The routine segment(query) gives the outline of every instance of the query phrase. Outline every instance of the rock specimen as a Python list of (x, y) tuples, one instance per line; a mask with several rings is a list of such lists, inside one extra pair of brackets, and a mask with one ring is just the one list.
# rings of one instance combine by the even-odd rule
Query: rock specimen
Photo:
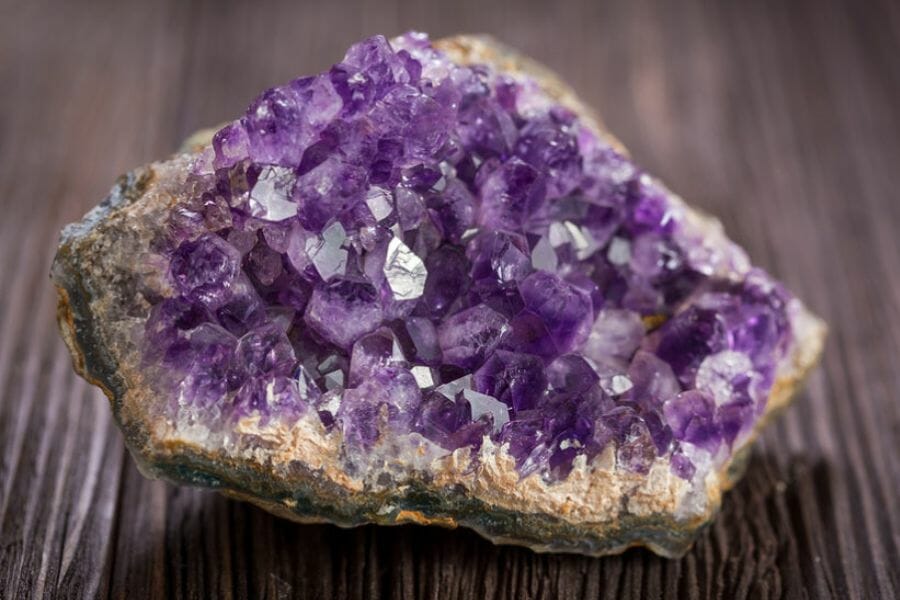
[(821, 350), (825, 327), (784, 288), (750, 263), (715, 221), (696, 212), (638, 167), (570, 91), (543, 69), (484, 38), (460, 37), (433, 43), (413, 32), (390, 42), (379, 35), (356, 44), (331, 70), (266, 91), (234, 122), (195, 140), (180, 155), (130, 172), (82, 222), (66, 227), (52, 273), (60, 292), (59, 321), (78, 370), (107, 393), (134, 457), (146, 475), (211, 487), (296, 520), (344, 524), (412, 522), (471, 527), (496, 542), (599, 555), (642, 544), (667, 557), (680, 554), (715, 512), (758, 425), (785, 404)]

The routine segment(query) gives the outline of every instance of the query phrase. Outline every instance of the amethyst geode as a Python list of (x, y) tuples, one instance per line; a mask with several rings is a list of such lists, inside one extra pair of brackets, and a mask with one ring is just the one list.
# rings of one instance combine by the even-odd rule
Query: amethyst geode
[(215, 487), (295, 519), (350, 524), (415, 522), (470, 526), (495, 541), (525, 544), (536, 549), (603, 554), (641, 543), (666, 556), (681, 553), (712, 514), (734, 476), (733, 466), (763, 418), (782, 406), (820, 351), (825, 328), (787, 290), (748, 262), (743, 252), (724, 237), (717, 223), (695, 212), (637, 166), (568, 90), (541, 68), (484, 39), (463, 37), (432, 43), (422, 34), (407, 34), (390, 42), (381, 36), (361, 41), (331, 70), (266, 91), (238, 118), (170, 160), (133, 171), (83, 222), (66, 228), (53, 273), (61, 294), (60, 322), (80, 372), (106, 390), (138, 463), (152, 476)]

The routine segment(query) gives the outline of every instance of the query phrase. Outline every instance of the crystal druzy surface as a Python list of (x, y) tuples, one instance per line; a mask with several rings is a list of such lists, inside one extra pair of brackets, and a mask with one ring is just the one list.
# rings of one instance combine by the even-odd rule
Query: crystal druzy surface
[(725, 459), (762, 414), (781, 359), (790, 347), (789, 294), (763, 272), (750, 268), (742, 252), (731, 244), (712, 249), (689, 220), (685, 207), (580, 116), (563, 107), (527, 78), (510, 76), (486, 66), (455, 64), (420, 34), (408, 34), (390, 43), (380, 35), (358, 43), (330, 70), (265, 91), (237, 121), (223, 127), (192, 167), (187, 194), (152, 244), (156, 259), (164, 261), (171, 295), (155, 297), (142, 342), (143, 363), (168, 395), (170, 416), (226, 433), (244, 419), (290, 423), (312, 412), (329, 431), (339, 431), (348, 468), (374, 448), (414, 435), (443, 452), (479, 447), (489, 439), (510, 454), (521, 477), (536, 474), (548, 482), (565, 480), (580, 455), (589, 462), (611, 447), (619, 468), (643, 474), (661, 457), (682, 480)]

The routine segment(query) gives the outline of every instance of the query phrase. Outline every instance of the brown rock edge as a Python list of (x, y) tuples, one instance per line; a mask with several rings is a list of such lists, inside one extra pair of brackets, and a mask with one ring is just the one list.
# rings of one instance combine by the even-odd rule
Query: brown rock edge
[[(574, 552), (596, 556), (617, 553), (633, 546), (645, 546), (662, 556), (677, 557), (687, 551), (700, 529), (714, 517), (723, 495), (740, 477), (751, 443), (767, 421), (786, 407), (823, 349), (826, 325), (797, 302), (792, 315), (796, 343), (780, 368), (764, 416), (728, 461), (706, 476), (699, 490), (671, 475), (662, 462), (646, 476), (621, 472), (605, 457), (605, 465), (579, 463), (566, 481), (547, 485), (535, 475), (520, 481), (507, 455), (490, 443), (481, 452), (482, 467), (467, 471), (468, 457), (458, 453), (433, 462), (431, 475), (413, 471), (407, 478), (384, 486), (343, 472), (340, 462), (340, 440), (310, 419), (293, 428), (260, 428), (256, 422), (242, 423), (236, 443), (212, 444), (205, 434), (157, 418), (161, 402), (143, 377), (134, 333), (150, 309), (135, 290), (160, 275), (140, 260), (163, 216), (178, 200), (178, 190), (193, 154), (209, 145), (212, 129), (188, 139), (183, 153), (124, 175), (106, 199), (80, 222), (65, 229), (51, 274), (59, 293), (58, 322), (78, 373), (105, 392), (140, 470), (149, 477), (212, 488), (232, 497), (249, 501), (279, 516), (301, 522), (328, 522), (343, 526), (410, 523), (471, 528), (494, 542), (523, 545), (540, 552)], [(572, 109), (621, 149), (574, 93), (546, 69), (484, 37), (462, 36), (436, 42), (458, 62), (490, 63), (500, 70), (528, 74), (563, 105)], [(715, 243), (728, 243), (717, 221), (684, 207), (696, 228)]]

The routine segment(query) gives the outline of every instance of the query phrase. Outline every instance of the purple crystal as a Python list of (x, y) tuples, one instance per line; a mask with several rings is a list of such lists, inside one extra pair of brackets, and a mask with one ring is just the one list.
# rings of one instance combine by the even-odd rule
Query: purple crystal
[(478, 236), (469, 243), (468, 252), (471, 262), (471, 276), (474, 291), (479, 295), (482, 301), (504, 315), (513, 316), (525, 307), (516, 284), (533, 271), (527, 242), (524, 236), (499, 231)]
[(507, 449), (523, 477), (536, 472), (551, 480), (565, 478), (581, 454), (591, 461), (612, 444), (618, 467), (645, 474), (657, 458), (665, 458), (678, 478), (694, 478), (697, 453), (719, 454), (751, 429), (763, 408), (777, 367), (791, 340), (787, 293), (760, 270), (724, 281), (682, 211), (665, 190), (572, 113), (525, 78), (499, 73), (484, 65), (456, 65), (420, 34), (407, 34), (392, 44), (379, 35), (356, 44), (329, 71), (268, 90), (213, 137), (211, 161), (185, 184), (188, 198), (173, 210), (164, 234), (152, 244), (168, 263), (166, 294), (157, 294), (144, 330), (143, 357), (179, 395), (174, 411), (191, 410), (191, 418), (285, 420), (319, 416), (324, 426), (341, 433), (346, 448), (369, 448), (415, 434), (446, 450), (479, 449), (487, 435)]
[(438, 337), (444, 361), (449, 364), (466, 369), (477, 368), (495, 350), (507, 328), (506, 319), (499, 313), (485, 305), (479, 305), (458, 313), (444, 320), (438, 331)]
[(647, 423), (640, 415), (627, 406), (621, 406), (614, 409), (600, 419), (599, 424), (602, 429), (606, 429), (617, 444), (617, 462), (629, 470), (643, 473), (647, 472), (657, 453), (657, 449)]
[(694, 376), (704, 358), (726, 347), (727, 335), (722, 315), (711, 309), (704, 309), (692, 306), (666, 323), (659, 332), (660, 340), (655, 353), (670, 365), (682, 384), (689, 386), (693, 383)]
[(471, 151), (481, 156), (504, 156), (509, 154), (518, 132), (512, 117), (490, 94), (490, 88), (483, 84), (479, 86), (470, 86), (466, 91), (460, 103), (458, 119), (458, 129), (462, 144)]
[(451, 245), (445, 245), (430, 254), (424, 263), (429, 274), (425, 283), (424, 296), (421, 302), (422, 307), (428, 314), (438, 317), (447, 313), (453, 304), (466, 289), (468, 282), (469, 264), (462, 249)]
[(561, 197), (571, 192), (579, 185), (582, 174), (582, 159), (579, 153), (575, 138), (568, 130), (567, 123), (561, 122), (552, 114), (546, 118), (532, 120), (521, 129), (515, 150), (516, 155), (541, 172), (546, 174), (549, 180), (549, 192), (555, 197)]
[(301, 224), (308, 229), (314, 231), (321, 231), (327, 223), (364, 200), (366, 188), (366, 173), (364, 169), (337, 156), (330, 156), (315, 168), (298, 178), (293, 191), (293, 196)]
[(239, 252), (219, 236), (211, 235), (204, 235), (196, 240), (183, 242), (172, 255), (170, 271), (177, 289), (184, 297), (198, 300), (209, 306), (219, 305), (226, 298), (230, 286), (240, 272), (241, 257)]
[(639, 315), (631, 311), (618, 309), (605, 309), (600, 312), (592, 328), (584, 349), (585, 355), (596, 361), (605, 361), (610, 359), (629, 360), (634, 351), (639, 347), (645, 333), (644, 327)]
[(663, 410), (666, 421), (676, 439), (706, 448), (709, 452), (714, 452), (720, 441), (720, 431), (715, 419), (715, 404), (709, 396), (696, 390), (681, 393), (666, 403)]
[(188, 393), (193, 402), (200, 406), (206, 406), (218, 402), (226, 393), (236, 390), (245, 379), (243, 371), (235, 356), (237, 339), (218, 325), (203, 323), (190, 331), (187, 336), (186, 345), (179, 358), (180, 368), (188, 367), (182, 385), (183, 391)]
[(257, 376), (267, 374), (278, 374), (283, 375), (290, 374), (295, 364), (295, 357), (292, 345), (282, 329), (272, 322), (250, 331), (239, 339), (236, 350), (237, 358), (251, 376)]
[(517, 231), (525, 230), (531, 219), (542, 208), (545, 195), (544, 183), (538, 170), (517, 159), (513, 159), (498, 168), (487, 176), (480, 189), (481, 205), (478, 223), (490, 229)]
[(516, 412), (532, 408), (544, 393), (547, 383), (542, 360), (536, 356), (497, 350), (474, 374), (474, 388), (478, 391), (503, 401)]
[(391, 331), (387, 329), (383, 329), (358, 339), (354, 344), (351, 355), (349, 377), (349, 386), (358, 386), (381, 369), (388, 366), (405, 364), (405, 359)]
[(488, 428), (488, 424), (481, 422), (473, 422), (471, 409), (468, 401), (463, 398), (450, 398), (439, 392), (431, 392), (423, 399), (417, 419), (416, 429), (432, 441), (449, 450), (467, 446), (479, 447)]
[(187, 349), (184, 341), (190, 331), (211, 319), (205, 308), (180, 297), (164, 299), (152, 308), (145, 327), (144, 350), (144, 359), (151, 363), (178, 364), (181, 359), (179, 352)]
[(426, 317), (413, 316), (395, 325), (394, 329), (404, 350), (404, 354), (416, 363), (431, 366), (438, 366), (441, 362), (441, 351), (437, 335), (437, 331), (431, 320)]
[(686, 480), (691, 480), (696, 472), (696, 467), (690, 459), (679, 449), (673, 451), (670, 461), (671, 461), (671, 471), (677, 476)]
[(537, 355), (548, 361), (559, 354), (558, 347), (551, 336), (548, 328), (540, 316), (528, 310), (523, 310), (510, 321), (510, 330), (504, 341), (504, 346), (507, 348)]
[[(474, 224), (474, 198), (465, 185), (459, 181), (455, 180), (445, 184), (444, 189), (439, 193), (429, 194), (426, 199), (426, 205), (433, 220), (445, 238), (455, 243), (459, 243), (463, 236)], [(436, 183), (442, 180), (438, 179)]]
[(242, 273), (235, 280), (230, 287), (222, 290), (221, 303), (215, 311), (215, 316), (219, 323), (232, 333), (236, 335), (242, 335), (252, 328), (263, 324), (266, 318), (264, 302), (248, 277)]
[(650, 410), (658, 411), (665, 401), (675, 396), (681, 391), (681, 387), (671, 368), (667, 363), (651, 353), (643, 351), (638, 351), (633, 358), (631, 363), (628, 367), (627, 376), (632, 385), (628, 393), (633, 400), (644, 408)]
[(231, 416), (235, 419), (257, 415), (261, 417), (265, 424), (274, 414), (283, 420), (294, 421), (307, 411), (307, 403), (301, 394), (297, 384), (294, 380), (286, 377), (277, 377), (272, 379), (254, 378), (243, 384), (236, 394), (231, 409)]
[(390, 367), (377, 370), (358, 387), (346, 390), (343, 395), (338, 415), (345, 437), (350, 442), (369, 447), (388, 427), (402, 431), (409, 431), (414, 422), (421, 399), (420, 392), (415, 379), (409, 371), (401, 368)]
[(553, 395), (558, 398), (565, 398), (576, 397), (587, 392), (600, 380), (597, 372), (585, 358), (576, 354), (570, 354), (559, 357), (549, 364), (546, 370), (548, 382)]
[(315, 289), (306, 310), (305, 319), (307, 325), (328, 341), (343, 349), (348, 350), (357, 338), (377, 328), (382, 319), (382, 312), (377, 293), (373, 285), (363, 279), (337, 278), (327, 283), (322, 284)]
[(594, 318), (591, 297), (584, 290), (549, 273), (537, 272), (525, 278), (518, 286), (526, 308), (542, 320), (552, 341), (561, 355), (581, 346), (587, 339)]

